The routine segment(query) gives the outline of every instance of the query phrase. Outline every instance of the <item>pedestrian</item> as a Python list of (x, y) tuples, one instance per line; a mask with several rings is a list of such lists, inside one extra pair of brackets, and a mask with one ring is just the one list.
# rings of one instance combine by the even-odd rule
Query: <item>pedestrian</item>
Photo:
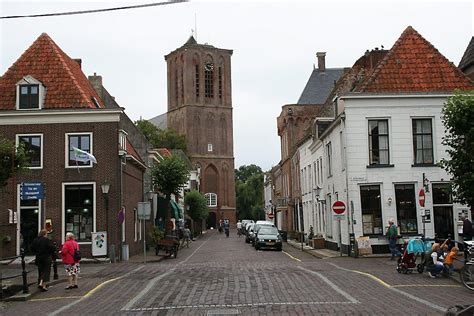
[(223, 222), (225, 234), (228, 239), (229, 235), (229, 220), (225, 219), (227, 220), (224, 220), (224, 224)]
[(388, 223), (389, 225), (388, 229), (387, 230), (387, 237), (389, 241), (389, 247), (391, 254), (391, 259), (389, 260), (394, 260), (395, 255), (396, 256), (401, 256), (401, 254), (397, 247), (398, 230), (396, 225), (395, 224), (393, 219), (389, 219)]
[(441, 248), (439, 243), (434, 243), (431, 250), (428, 254), (428, 261), (427, 266), (426, 268), (431, 278), (435, 278), (444, 268), (443, 262), (439, 259), (438, 252), (439, 252)]
[(221, 234), (223, 230), (223, 221), (221, 218), (219, 221), (219, 225), (218, 229)]
[(242, 233), (242, 224), (240, 220), (239, 219), (236, 225), (238, 237), (240, 237)]
[(53, 243), (47, 236), (47, 231), (43, 228), (39, 233), (38, 237), (33, 241), (31, 248), (36, 255), (35, 259), (35, 263), (38, 268), (38, 288), (43, 292), (47, 292), (47, 285), (46, 283), (50, 281), (50, 274), (51, 268), (52, 258), (55, 252), (55, 248)]
[(65, 271), (68, 277), (68, 285), (65, 290), (68, 290), (78, 288), (78, 276), (80, 272), (80, 259), (76, 258), (76, 251), (80, 251), (79, 244), (75, 240), (74, 234), (69, 231), (66, 235), (66, 241), (63, 245), (61, 252), (62, 260), (65, 266)]
[(472, 224), (470, 220), (466, 217), (468, 216), (463, 215), (461, 218), (462, 222), (463, 222), (462, 235), (464, 241), (468, 241), (472, 240), (473, 232)]
[(449, 274), (447, 275), (452, 275), (454, 270), (454, 260), (456, 257), (459, 250), (459, 248), (457, 247), (452, 247), (451, 250), (445, 258), (444, 263), (444, 270)]

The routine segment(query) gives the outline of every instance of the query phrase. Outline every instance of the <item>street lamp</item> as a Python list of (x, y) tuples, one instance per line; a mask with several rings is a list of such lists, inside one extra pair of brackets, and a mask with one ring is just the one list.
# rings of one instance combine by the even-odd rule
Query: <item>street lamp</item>
[[(104, 198), (105, 206), (106, 223), (105, 227), (107, 232), (107, 243), (109, 244), (110, 233), (109, 224), (109, 195), (110, 184), (106, 179), (101, 186), (101, 187)], [(115, 262), (115, 251), (111, 249), (112, 250), (109, 250), (109, 246), (107, 244), (107, 251), (109, 255), (109, 259), (112, 255), (111, 261), (112, 259), (112, 262)]]

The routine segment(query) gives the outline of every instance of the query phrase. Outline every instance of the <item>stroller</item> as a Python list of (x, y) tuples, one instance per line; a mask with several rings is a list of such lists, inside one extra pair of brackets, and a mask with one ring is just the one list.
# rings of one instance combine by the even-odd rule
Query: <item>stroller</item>
[(412, 272), (416, 269), (418, 273), (423, 273), (426, 264), (425, 255), (426, 251), (431, 248), (431, 244), (435, 241), (431, 239), (426, 239), (423, 237), (417, 237), (409, 240), (404, 246), (402, 250), (402, 256), (399, 258), (397, 266), (397, 272), (406, 274)]

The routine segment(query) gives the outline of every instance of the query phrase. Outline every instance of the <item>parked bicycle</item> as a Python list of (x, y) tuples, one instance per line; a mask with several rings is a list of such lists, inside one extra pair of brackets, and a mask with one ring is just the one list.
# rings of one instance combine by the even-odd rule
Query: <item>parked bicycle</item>
[(460, 276), (462, 284), (467, 288), (472, 291), (474, 291), (474, 241), (464, 241), (464, 245), (465, 259), (464, 265), (460, 272)]

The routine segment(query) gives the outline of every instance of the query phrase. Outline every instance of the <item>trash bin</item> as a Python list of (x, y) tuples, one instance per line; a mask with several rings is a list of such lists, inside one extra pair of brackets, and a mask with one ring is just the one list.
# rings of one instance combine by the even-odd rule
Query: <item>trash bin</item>
[(122, 244), (122, 261), (128, 261), (129, 259), (129, 246), (128, 244), (124, 244), (123, 246)]
[(280, 236), (281, 236), (283, 241), (287, 242), (287, 233), (288, 232), (279, 230)]

